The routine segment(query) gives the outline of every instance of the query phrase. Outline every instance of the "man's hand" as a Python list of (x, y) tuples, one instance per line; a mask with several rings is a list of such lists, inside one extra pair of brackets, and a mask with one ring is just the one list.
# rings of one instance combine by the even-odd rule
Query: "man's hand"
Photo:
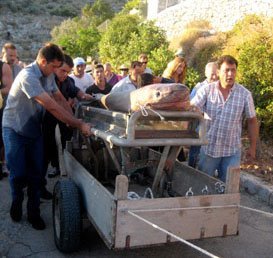
[(82, 122), (81, 127), (80, 125), (80, 130), (83, 135), (87, 137), (91, 136), (92, 134), (91, 129), (91, 125), (87, 123)]
[(92, 94), (92, 95), (96, 100), (100, 100), (104, 95), (105, 94), (98, 93), (96, 94)]
[(253, 162), (255, 160), (256, 156), (256, 149), (254, 148), (248, 148), (246, 152), (246, 160), (250, 162)]
[(86, 93), (85, 92), (84, 97), (83, 99), (88, 101), (93, 100), (94, 100), (94, 97), (91, 95)]

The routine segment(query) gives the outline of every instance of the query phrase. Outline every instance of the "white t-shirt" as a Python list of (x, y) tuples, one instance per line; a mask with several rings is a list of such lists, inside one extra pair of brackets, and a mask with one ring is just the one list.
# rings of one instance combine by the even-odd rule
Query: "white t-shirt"
[(87, 88), (92, 85), (94, 84), (94, 80), (92, 76), (90, 74), (84, 73), (83, 77), (79, 78), (77, 77), (73, 74), (69, 75), (70, 77), (74, 79), (76, 87), (80, 88), (79, 89), (85, 93)]

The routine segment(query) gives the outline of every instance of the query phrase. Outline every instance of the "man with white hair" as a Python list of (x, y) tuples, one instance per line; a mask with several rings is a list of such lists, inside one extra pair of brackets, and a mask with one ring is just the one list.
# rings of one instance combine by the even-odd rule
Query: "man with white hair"
[[(197, 83), (197, 84), (192, 90), (190, 95), (190, 99), (194, 99), (193, 98), (196, 94), (197, 91), (208, 84), (218, 80), (217, 69), (217, 63), (213, 62), (210, 62), (206, 64), (205, 69), (205, 74), (206, 78), (204, 81)], [(190, 147), (189, 156), (188, 165), (195, 168), (197, 164), (201, 146), (192, 146)]]
[(81, 91), (85, 93), (87, 88), (95, 83), (93, 77), (89, 74), (85, 72), (86, 64), (85, 60), (83, 58), (79, 57), (78, 57), (73, 60), (74, 66), (73, 70), (73, 74), (70, 75), (70, 77), (74, 79), (76, 87), (78, 87)]
[(206, 79), (203, 81), (196, 84), (198, 85), (195, 86), (191, 92), (190, 96), (191, 100), (195, 95), (197, 91), (198, 90), (202, 87), (210, 83), (218, 80), (217, 69), (217, 64), (214, 62), (210, 62), (206, 64), (205, 69), (205, 73)]

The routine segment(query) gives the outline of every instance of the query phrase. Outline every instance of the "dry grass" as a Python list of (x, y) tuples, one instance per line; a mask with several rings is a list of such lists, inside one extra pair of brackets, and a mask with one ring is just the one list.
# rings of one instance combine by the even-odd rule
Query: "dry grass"
[(254, 162), (250, 162), (246, 159), (245, 154), (246, 151), (248, 146), (248, 141), (244, 139), (243, 140), (242, 154), (241, 169), (244, 171), (248, 173), (258, 177), (262, 179), (262, 180), (271, 184), (273, 184), (273, 154), (272, 150), (273, 142), (271, 141), (261, 141), (259, 148), (260, 149), (259, 154), (255, 161)]

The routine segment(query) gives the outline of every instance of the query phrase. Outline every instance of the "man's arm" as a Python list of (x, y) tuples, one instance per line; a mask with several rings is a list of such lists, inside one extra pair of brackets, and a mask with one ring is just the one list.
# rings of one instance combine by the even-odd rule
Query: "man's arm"
[(83, 122), (79, 119), (77, 119), (61, 106), (52, 98), (45, 92), (43, 92), (43, 93), (35, 97), (35, 100), (40, 104), (55, 117), (59, 120), (71, 126), (72, 127), (77, 128), (86, 136), (90, 136), (91, 134), (91, 125)]
[(247, 151), (246, 156), (247, 154), (247, 158), (254, 159), (255, 159), (256, 155), (256, 148), (257, 140), (259, 132), (257, 120), (257, 118), (255, 117), (251, 118), (249, 118), (247, 119), (248, 131), (248, 136), (250, 141), (250, 145), (248, 150)]
[(2, 96), (4, 96), (8, 95), (10, 89), (13, 81), (12, 72), (8, 64), (4, 63), (3, 62), (2, 71), (2, 77), (3, 89), (2, 87), (1, 92)]
[(61, 90), (58, 90), (54, 92), (53, 95), (54, 100), (61, 106), (71, 114), (73, 115), (73, 112), (71, 107), (60, 91)]
[(95, 98), (91, 97), (93, 96), (87, 93), (82, 92), (84, 91), (79, 90), (77, 93), (77, 98), (80, 100), (87, 100), (87, 101), (92, 100)]

